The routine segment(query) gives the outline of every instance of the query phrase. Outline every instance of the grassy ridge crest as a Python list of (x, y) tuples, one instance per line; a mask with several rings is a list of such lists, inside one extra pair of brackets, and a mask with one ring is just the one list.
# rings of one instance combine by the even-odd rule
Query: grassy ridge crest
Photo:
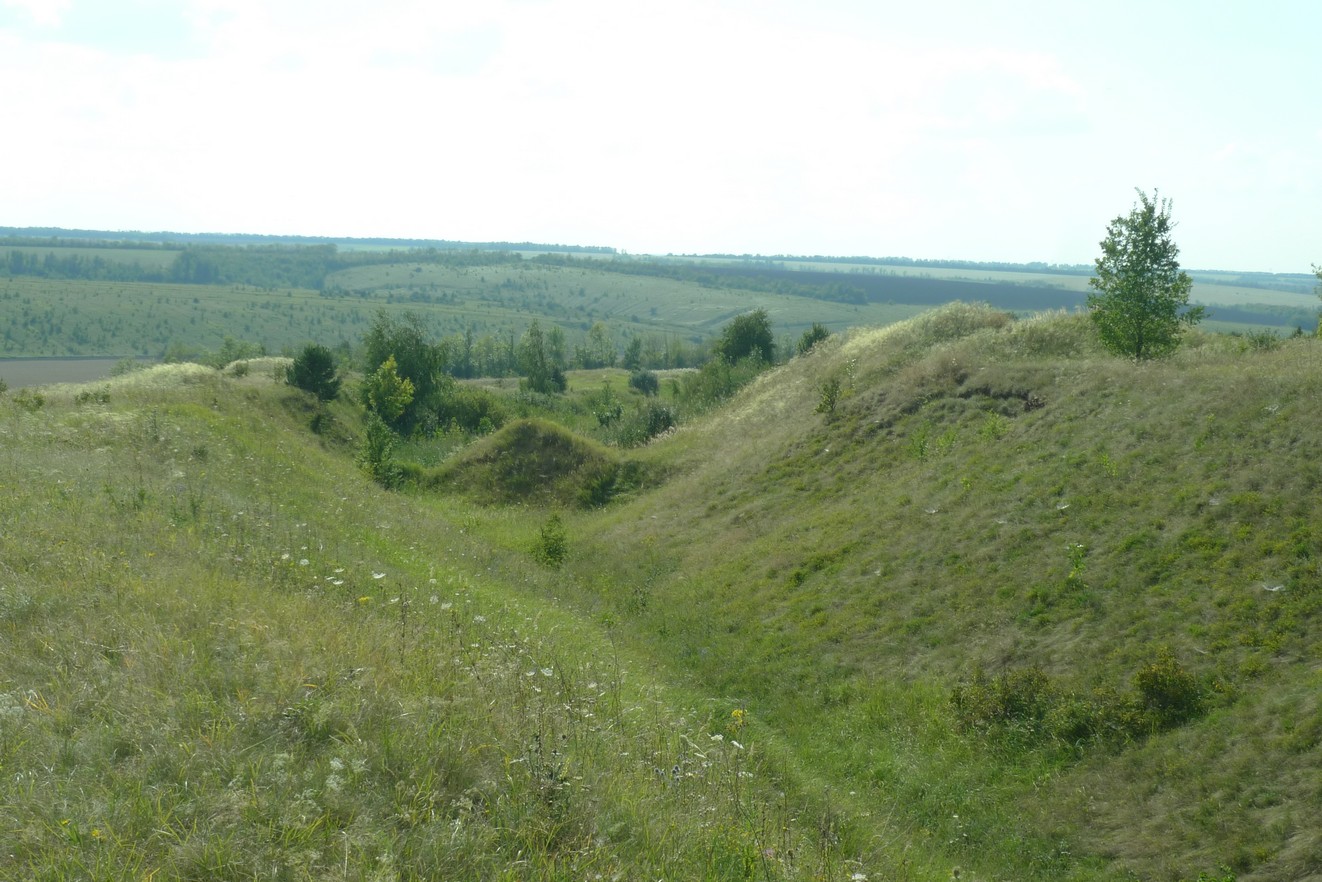
[[(940, 840), (956, 863), (1021, 878), (1188, 878), (1226, 866), (1245, 879), (1297, 878), (1322, 862), (1322, 819), (1315, 807), (1321, 717), (1316, 700), (1322, 548), (1314, 491), (1322, 477), (1318, 342), (1307, 338), (1265, 346), (1219, 334), (1193, 333), (1173, 359), (1151, 364), (1126, 363), (1101, 353), (1085, 315), (1050, 314), (1020, 321), (983, 306), (953, 305), (886, 328), (852, 332), (759, 379), (717, 417), (669, 442), (687, 469), (654, 494), (579, 525), (592, 571), (577, 574), (582, 584), (613, 586), (576, 595), (583, 607), (619, 616), (706, 689), (736, 697), (793, 736), (804, 762)], [(982, 675), (1045, 690), (1014, 697), (1030, 707), (990, 737), (965, 730), (954, 696)], [(820, 407), (828, 381), (841, 390), (832, 409)], [(1186, 699), (1199, 712), (1168, 729)], [(878, 701), (910, 708), (908, 715), (879, 712)], [(1187, 689), (1183, 697), (1161, 697), (1166, 687)]]

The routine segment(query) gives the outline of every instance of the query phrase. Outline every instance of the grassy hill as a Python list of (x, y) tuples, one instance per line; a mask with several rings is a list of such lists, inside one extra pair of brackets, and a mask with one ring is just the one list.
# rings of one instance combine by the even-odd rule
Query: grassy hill
[[(688, 473), (648, 499), (584, 522), (580, 604), (619, 616), (706, 688), (739, 700), (793, 734), (802, 758), (866, 803), (887, 805), (889, 835), (944, 842), (952, 859), (989, 876), (1088, 879), (1093, 860), (1106, 877), (1178, 878), (1227, 864), (1245, 878), (1307, 878), (1322, 865), (1319, 804), (1319, 578), (1317, 373), (1322, 355), (1313, 339), (1256, 352), (1233, 338), (1199, 334), (1169, 363), (1133, 365), (1098, 353), (1083, 317), (1053, 316), (1015, 323), (992, 311), (954, 306), (881, 331), (859, 332), (762, 379), (720, 418), (685, 432), (674, 443)], [(1005, 688), (991, 721), (960, 714), (951, 699), (981, 675)], [(1180, 675), (1198, 714), (1174, 726), (1161, 717), (1177, 700), (1152, 685), (1153, 670)], [(824, 383), (836, 378), (845, 392), (832, 414), (815, 413)]]
[[(465, 495), (420, 488), (389, 494), (369, 483), (354, 463), (359, 416), (340, 402), (310, 430), (315, 404), (272, 380), (275, 364), (254, 362), (244, 377), (184, 365), (127, 375), (103, 387), (57, 387), (0, 401), (0, 838), (0, 876), (44, 878), (337, 878), (1076, 879), (1318, 879), (1322, 860), (1318, 485), (1322, 479), (1317, 340), (1265, 342), (1195, 332), (1171, 361), (1136, 365), (1100, 353), (1085, 318), (1059, 313), (1022, 321), (985, 307), (953, 305), (886, 328), (849, 332), (762, 376), (724, 407), (628, 455), (659, 481), (597, 509), (518, 493), (539, 452), (564, 451), (562, 477), (623, 458), (544, 424), (519, 423), (445, 465)], [(555, 568), (539, 562), (538, 543), (551, 519), (563, 526), (565, 555)], [(490, 485), (519, 501), (472, 494)]]

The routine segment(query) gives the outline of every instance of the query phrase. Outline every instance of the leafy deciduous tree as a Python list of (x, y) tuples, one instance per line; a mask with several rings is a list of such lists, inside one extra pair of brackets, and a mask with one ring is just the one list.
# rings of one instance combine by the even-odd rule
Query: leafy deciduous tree
[(641, 337), (634, 335), (630, 339), (625, 348), (622, 362), (622, 366), (626, 369), (632, 371), (636, 371), (640, 369), (642, 365), (643, 353), (643, 341)]
[(393, 318), (384, 311), (379, 312), (364, 337), (364, 371), (370, 376), (379, 370), (389, 358), (393, 361), (397, 375), (410, 382), (413, 392), (403, 412), (393, 419), (382, 417), (395, 428), (407, 431), (422, 420), (425, 411), (436, 407), (454, 381), (444, 371), (444, 352), (430, 341), (422, 316), (410, 312), (399, 318)]
[(1109, 225), (1090, 285), (1096, 290), (1088, 296), (1088, 306), (1104, 347), (1112, 351), (1139, 360), (1167, 355), (1178, 346), (1182, 327), (1195, 325), (1203, 317), (1203, 307), (1188, 307), (1191, 278), (1178, 267), (1178, 249), (1171, 237), (1170, 201), (1138, 191), (1139, 201), (1127, 216), (1118, 216)]
[(528, 388), (538, 393), (549, 394), (566, 391), (567, 382), (563, 372), (552, 361), (548, 351), (546, 338), (541, 330), (539, 322), (534, 318), (520, 343), (518, 355), (521, 369)]
[(765, 309), (760, 308), (736, 317), (723, 329), (721, 339), (717, 342), (716, 349), (721, 358), (728, 363), (734, 363), (751, 356), (768, 363), (773, 360), (775, 345), (769, 316)]
[(395, 427), (414, 399), (415, 388), (412, 382), (398, 373), (395, 359), (392, 354), (364, 381), (363, 396), (365, 405), (388, 426)]

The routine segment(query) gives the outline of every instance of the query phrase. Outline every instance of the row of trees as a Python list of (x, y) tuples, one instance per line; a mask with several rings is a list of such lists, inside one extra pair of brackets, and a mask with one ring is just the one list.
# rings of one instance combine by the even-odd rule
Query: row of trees
[[(555, 371), (620, 367), (630, 370), (697, 367), (711, 357), (711, 345), (664, 334), (631, 335), (620, 347), (608, 326), (602, 322), (595, 322), (584, 335), (575, 341), (558, 325), (544, 325), (535, 318), (522, 334), (511, 332), (479, 335), (471, 328), (439, 338), (434, 345), (441, 370), (456, 378), (529, 376), (529, 359), (533, 359), (533, 372), (538, 375)], [(423, 319), (415, 313), (405, 313), (396, 320), (377, 315), (374, 327), (393, 322), (412, 325), (421, 333), (426, 333)]]

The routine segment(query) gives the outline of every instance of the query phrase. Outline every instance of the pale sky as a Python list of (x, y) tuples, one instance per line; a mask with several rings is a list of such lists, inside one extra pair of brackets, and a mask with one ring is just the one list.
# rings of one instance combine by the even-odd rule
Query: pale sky
[(784, 253), (1092, 263), (1108, 221), (1133, 206), (1136, 187), (1170, 197), (1185, 267), (1303, 273), (1322, 258), (1322, 3), (1117, 0), (1108, 3), (802, 0), (96, 0), (0, 0), (0, 225), (135, 230), (525, 241), (614, 246), (634, 253)]

